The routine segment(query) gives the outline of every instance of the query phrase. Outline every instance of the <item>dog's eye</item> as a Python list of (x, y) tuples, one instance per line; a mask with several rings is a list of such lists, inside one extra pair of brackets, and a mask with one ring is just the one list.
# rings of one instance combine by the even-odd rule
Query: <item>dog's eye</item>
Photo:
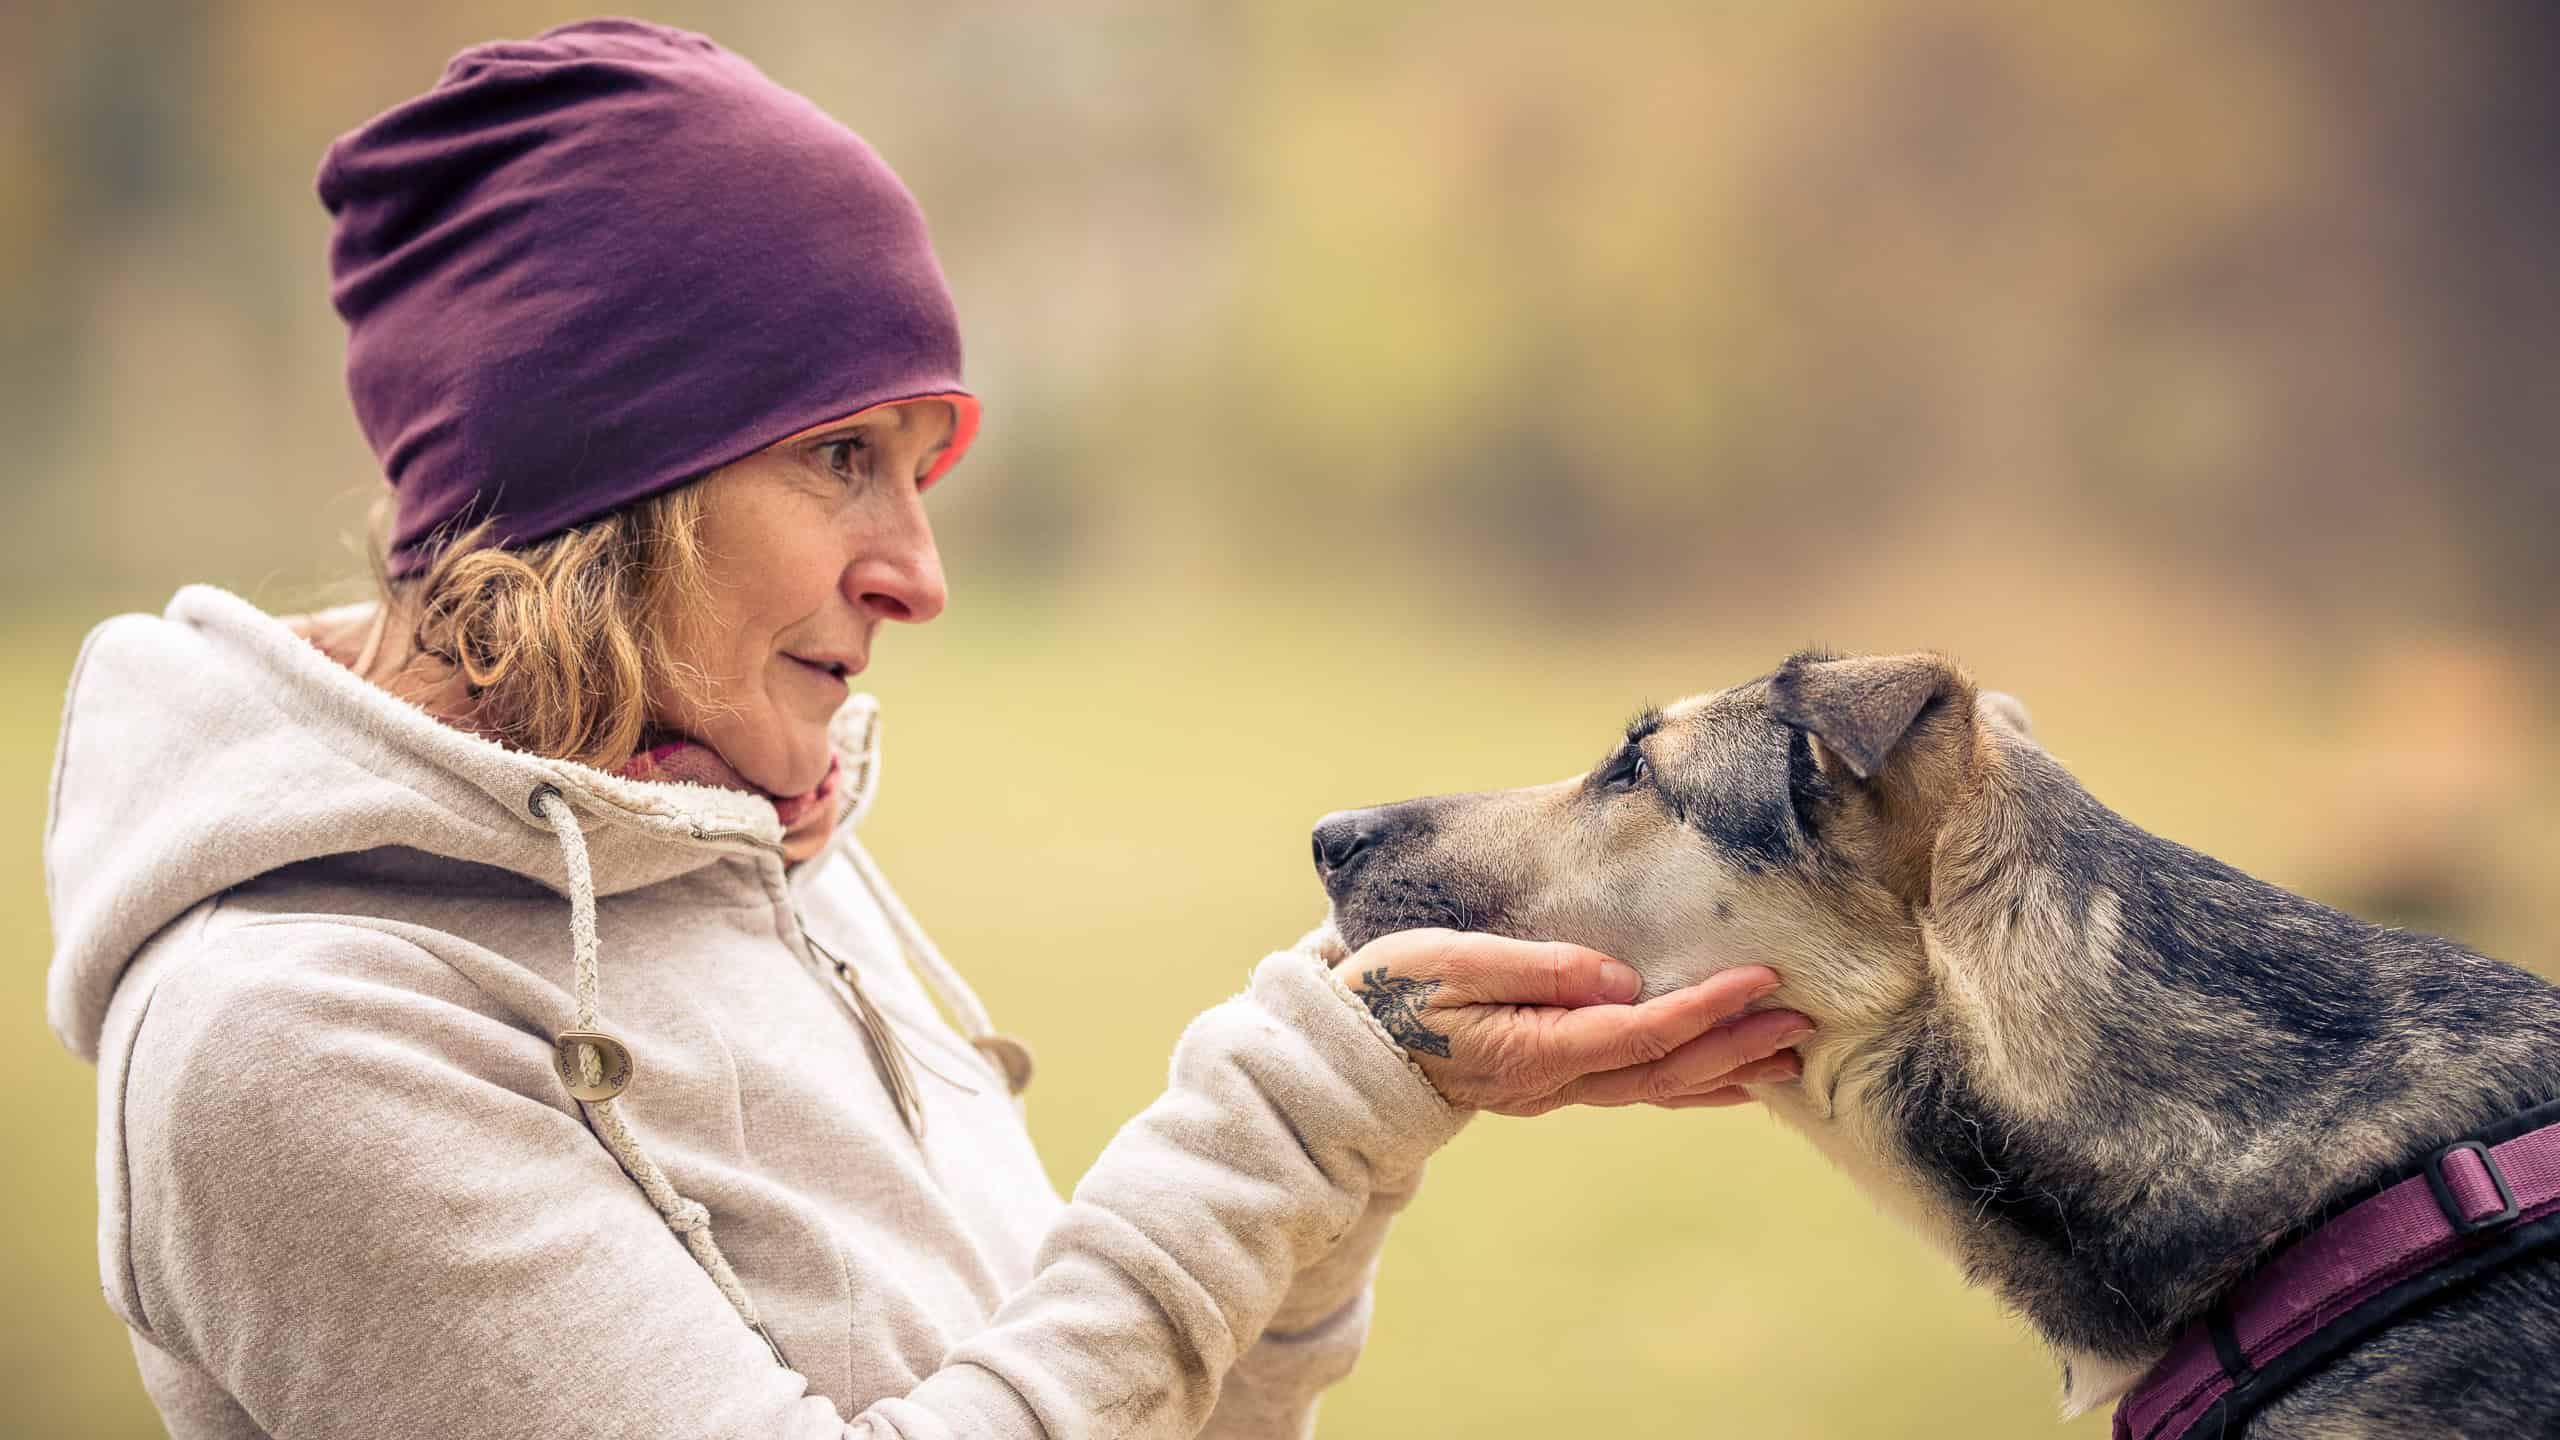
[(1609, 788), (1630, 789), (1644, 782), (1649, 773), (1649, 763), (1642, 751), (1630, 746), (1613, 758), (1595, 778), (1596, 782)]

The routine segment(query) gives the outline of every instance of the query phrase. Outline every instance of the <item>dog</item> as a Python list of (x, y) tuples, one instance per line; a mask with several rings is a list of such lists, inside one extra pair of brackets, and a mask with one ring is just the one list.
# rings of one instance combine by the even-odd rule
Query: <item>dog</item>
[[(1799, 1083), (1754, 1086), (1753, 1096), (2030, 1323), (2060, 1360), (2066, 1418), (2118, 1399), (2241, 1279), (2293, 1237), (2462, 1136), (2560, 1097), (2560, 988), (2443, 939), (2364, 923), (2141, 830), (2093, 798), (2035, 739), (2025, 708), (1940, 654), (1846, 657), (1806, 651), (1759, 679), (1640, 714), (1590, 771), (1527, 789), (1430, 797), (1324, 817), (1313, 840), (1336, 939), (1349, 950), (1396, 929), (1441, 926), (1579, 943), (1629, 962), (1655, 996), (1740, 963), (1773, 965), (1784, 985), (1761, 1003), (1814, 1017)], [(2300, 1377), (2248, 1423), (2255, 1437), (2560, 1436), (2560, 1252), (2546, 1247), (2391, 1323)]]

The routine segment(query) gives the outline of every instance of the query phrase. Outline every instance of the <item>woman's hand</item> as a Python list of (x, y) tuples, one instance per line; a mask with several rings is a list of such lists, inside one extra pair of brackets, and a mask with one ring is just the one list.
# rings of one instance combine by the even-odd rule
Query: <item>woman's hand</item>
[(1643, 1103), (1675, 1108), (1746, 1103), (1741, 1084), (1794, 1079), (1801, 1066), (1789, 1047), (1813, 1031), (1810, 1019), (1778, 1009), (1734, 1017), (1779, 985), (1777, 973), (1763, 966), (1738, 967), (1638, 1005), (1629, 1003), (1641, 987), (1636, 971), (1615, 959), (1570, 943), (1524, 941), (1487, 933), (1420, 928), (1381, 936), (1335, 965), (1337, 972), (1451, 1103), (1512, 1115), (1537, 1115), (1569, 1104), (1620, 1105)]

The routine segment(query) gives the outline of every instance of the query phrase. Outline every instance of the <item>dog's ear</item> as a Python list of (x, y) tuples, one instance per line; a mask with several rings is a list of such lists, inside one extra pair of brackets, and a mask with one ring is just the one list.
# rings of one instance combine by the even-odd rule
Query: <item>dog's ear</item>
[[(1861, 782), (1877, 780), (1898, 753), (1918, 739), (1934, 710), (1953, 710), (1968, 718), (1975, 702), (1975, 689), (1961, 670), (1945, 657), (1928, 653), (1831, 659), (1806, 652), (1790, 658), (1772, 678), (1769, 704), (1772, 715), (1783, 723), (1806, 731), (1826, 755), (1826, 770), (1839, 767)], [(1969, 735), (1969, 724), (1947, 727)]]
[(1844, 793), (1865, 798), (1874, 815), (1881, 852), (1873, 857), (1892, 888), (1920, 905), (1928, 902), (1930, 862), (1940, 822), (1970, 773), (1977, 743), (1977, 692), (1969, 677), (1953, 661), (1936, 654), (1834, 658), (1808, 653), (1792, 657), (1772, 676), (1768, 704), (1772, 717), (1807, 734), (1816, 765)]

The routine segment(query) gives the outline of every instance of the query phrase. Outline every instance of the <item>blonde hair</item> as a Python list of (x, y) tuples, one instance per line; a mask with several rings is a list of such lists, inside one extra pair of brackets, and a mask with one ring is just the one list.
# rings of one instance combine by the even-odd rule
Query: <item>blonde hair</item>
[(697, 479), (543, 540), (509, 549), (489, 542), (490, 520), (446, 537), (423, 572), (395, 580), (388, 570), (392, 496), (378, 498), (371, 513), (368, 560), (382, 610), (376, 633), (403, 635), (407, 644), (375, 661), (370, 644), (357, 672), (412, 698), (433, 690), (462, 712), (442, 715), (514, 748), (610, 770), (631, 758), (669, 700), (698, 714), (725, 709), (700, 671), (682, 660), (691, 631), (709, 611), (712, 589), (699, 527), (705, 508), (704, 480)]

